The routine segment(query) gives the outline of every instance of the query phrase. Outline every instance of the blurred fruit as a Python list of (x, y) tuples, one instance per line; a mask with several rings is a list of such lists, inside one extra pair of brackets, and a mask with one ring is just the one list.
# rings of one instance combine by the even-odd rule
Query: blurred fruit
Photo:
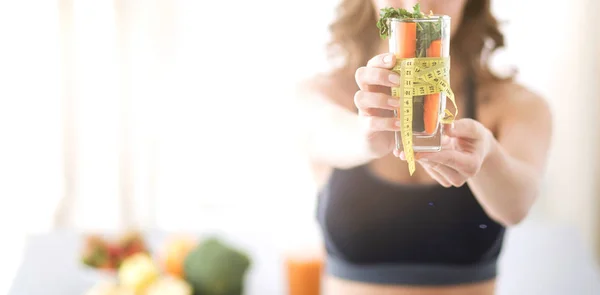
[(161, 254), (162, 265), (165, 272), (175, 277), (180, 278), (184, 278), (184, 262), (187, 256), (197, 245), (197, 241), (189, 237), (173, 237), (167, 241), (163, 250)]
[(130, 243), (134, 241), (136, 241), (143, 240), (142, 235), (140, 232), (132, 230), (125, 232), (119, 239), (119, 243), (121, 246), (125, 246)]
[(133, 291), (123, 287), (118, 286), (116, 283), (105, 281), (100, 281), (87, 291), (84, 295), (136, 295)]
[(119, 240), (118, 245), (122, 251), (123, 255), (128, 256), (142, 252), (148, 252), (142, 236), (140, 232), (131, 231), (126, 234)]
[(144, 253), (138, 253), (126, 258), (122, 263), (119, 269), (118, 274), (119, 281), (122, 286), (132, 289), (136, 294), (140, 294), (155, 281), (159, 278), (159, 272), (158, 268), (150, 256)]
[(111, 282), (102, 281), (97, 283), (84, 294), (87, 295), (104, 295), (113, 294), (117, 287), (117, 285), (116, 284)]
[(151, 284), (147, 290), (145, 295), (192, 295), (192, 289), (190, 285), (185, 281), (181, 279), (173, 277), (163, 277)]
[(85, 241), (82, 256), (82, 262), (87, 265), (93, 267), (100, 267), (104, 266), (108, 264), (110, 259), (109, 254), (108, 245), (103, 239), (95, 235), (93, 235), (86, 238)]
[(141, 234), (137, 232), (132, 231), (122, 236), (116, 241), (110, 241), (98, 235), (90, 235), (85, 238), (81, 258), (83, 263), (88, 266), (99, 269), (116, 271), (124, 260), (128, 257), (138, 253), (149, 253), (145, 243)]
[(122, 252), (122, 251), (117, 245), (109, 244), (107, 248), (109, 256), (112, 257), (120, 257)]

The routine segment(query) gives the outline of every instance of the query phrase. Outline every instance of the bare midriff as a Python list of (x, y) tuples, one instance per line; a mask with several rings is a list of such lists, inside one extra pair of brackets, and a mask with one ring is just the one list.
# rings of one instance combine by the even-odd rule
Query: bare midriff
[(454, 286), (419, 287), (407, 286), (383, 285), (378, 285), (349, 281), (329, 276), (324, 276), (322, 287), (322, 295), (336, 295), (340, 294), (349, 295), (371, 295), (375, 294), (380, 295), (494, 295), (496, 285), (495, 280), (491, 280), (479, 283)]

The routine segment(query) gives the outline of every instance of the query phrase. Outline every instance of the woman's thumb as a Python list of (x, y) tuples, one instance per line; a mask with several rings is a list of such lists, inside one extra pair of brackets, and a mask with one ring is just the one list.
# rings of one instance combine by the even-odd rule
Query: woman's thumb
[(451, 137), (476, 139), (479, 138), (480, 131), (480, 127), (478, 122), (474, 120), (470, 119), (461, 119), (457, 120), (450, 124), (447, 124), (445, 127), (446, 134)]

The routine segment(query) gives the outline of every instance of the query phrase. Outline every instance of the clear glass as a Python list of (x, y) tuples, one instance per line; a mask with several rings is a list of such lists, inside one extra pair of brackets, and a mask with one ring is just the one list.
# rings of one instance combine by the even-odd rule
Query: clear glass
[[(433, 15), (422, 19), (391, 19), (388, 24), (390, 29), (389, 44), (389, 51), (399, 58), (450, 57), (450, 17), (446, 16)], [(413, 140), (413, 148), (415, 152), (433, 152), (441, 150), (442, 127), (441, 123), (446, 105), (446, 96), (443, 92), (421, 96), (413, 96), (413, 118), (412, 122)], [(395, 136), (397, 149), (403, 150), (401, 132), (396, 132)], [(395, 116), (400, 119), (402, 108), (394, 111)], [(449, 77), (449, 73), (446, 81), (450, 82)]]

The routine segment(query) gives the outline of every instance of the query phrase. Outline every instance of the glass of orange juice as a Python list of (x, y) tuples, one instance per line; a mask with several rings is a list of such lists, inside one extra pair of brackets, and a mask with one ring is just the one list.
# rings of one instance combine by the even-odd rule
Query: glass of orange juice
[(310, 249), (303, 250), (297, 250), (286, 253), (284, 261), (286, 274), (288, 295), (320, 295), (322, 273), (324, 262), (324, 257), (321, 251), (317, 251)]

